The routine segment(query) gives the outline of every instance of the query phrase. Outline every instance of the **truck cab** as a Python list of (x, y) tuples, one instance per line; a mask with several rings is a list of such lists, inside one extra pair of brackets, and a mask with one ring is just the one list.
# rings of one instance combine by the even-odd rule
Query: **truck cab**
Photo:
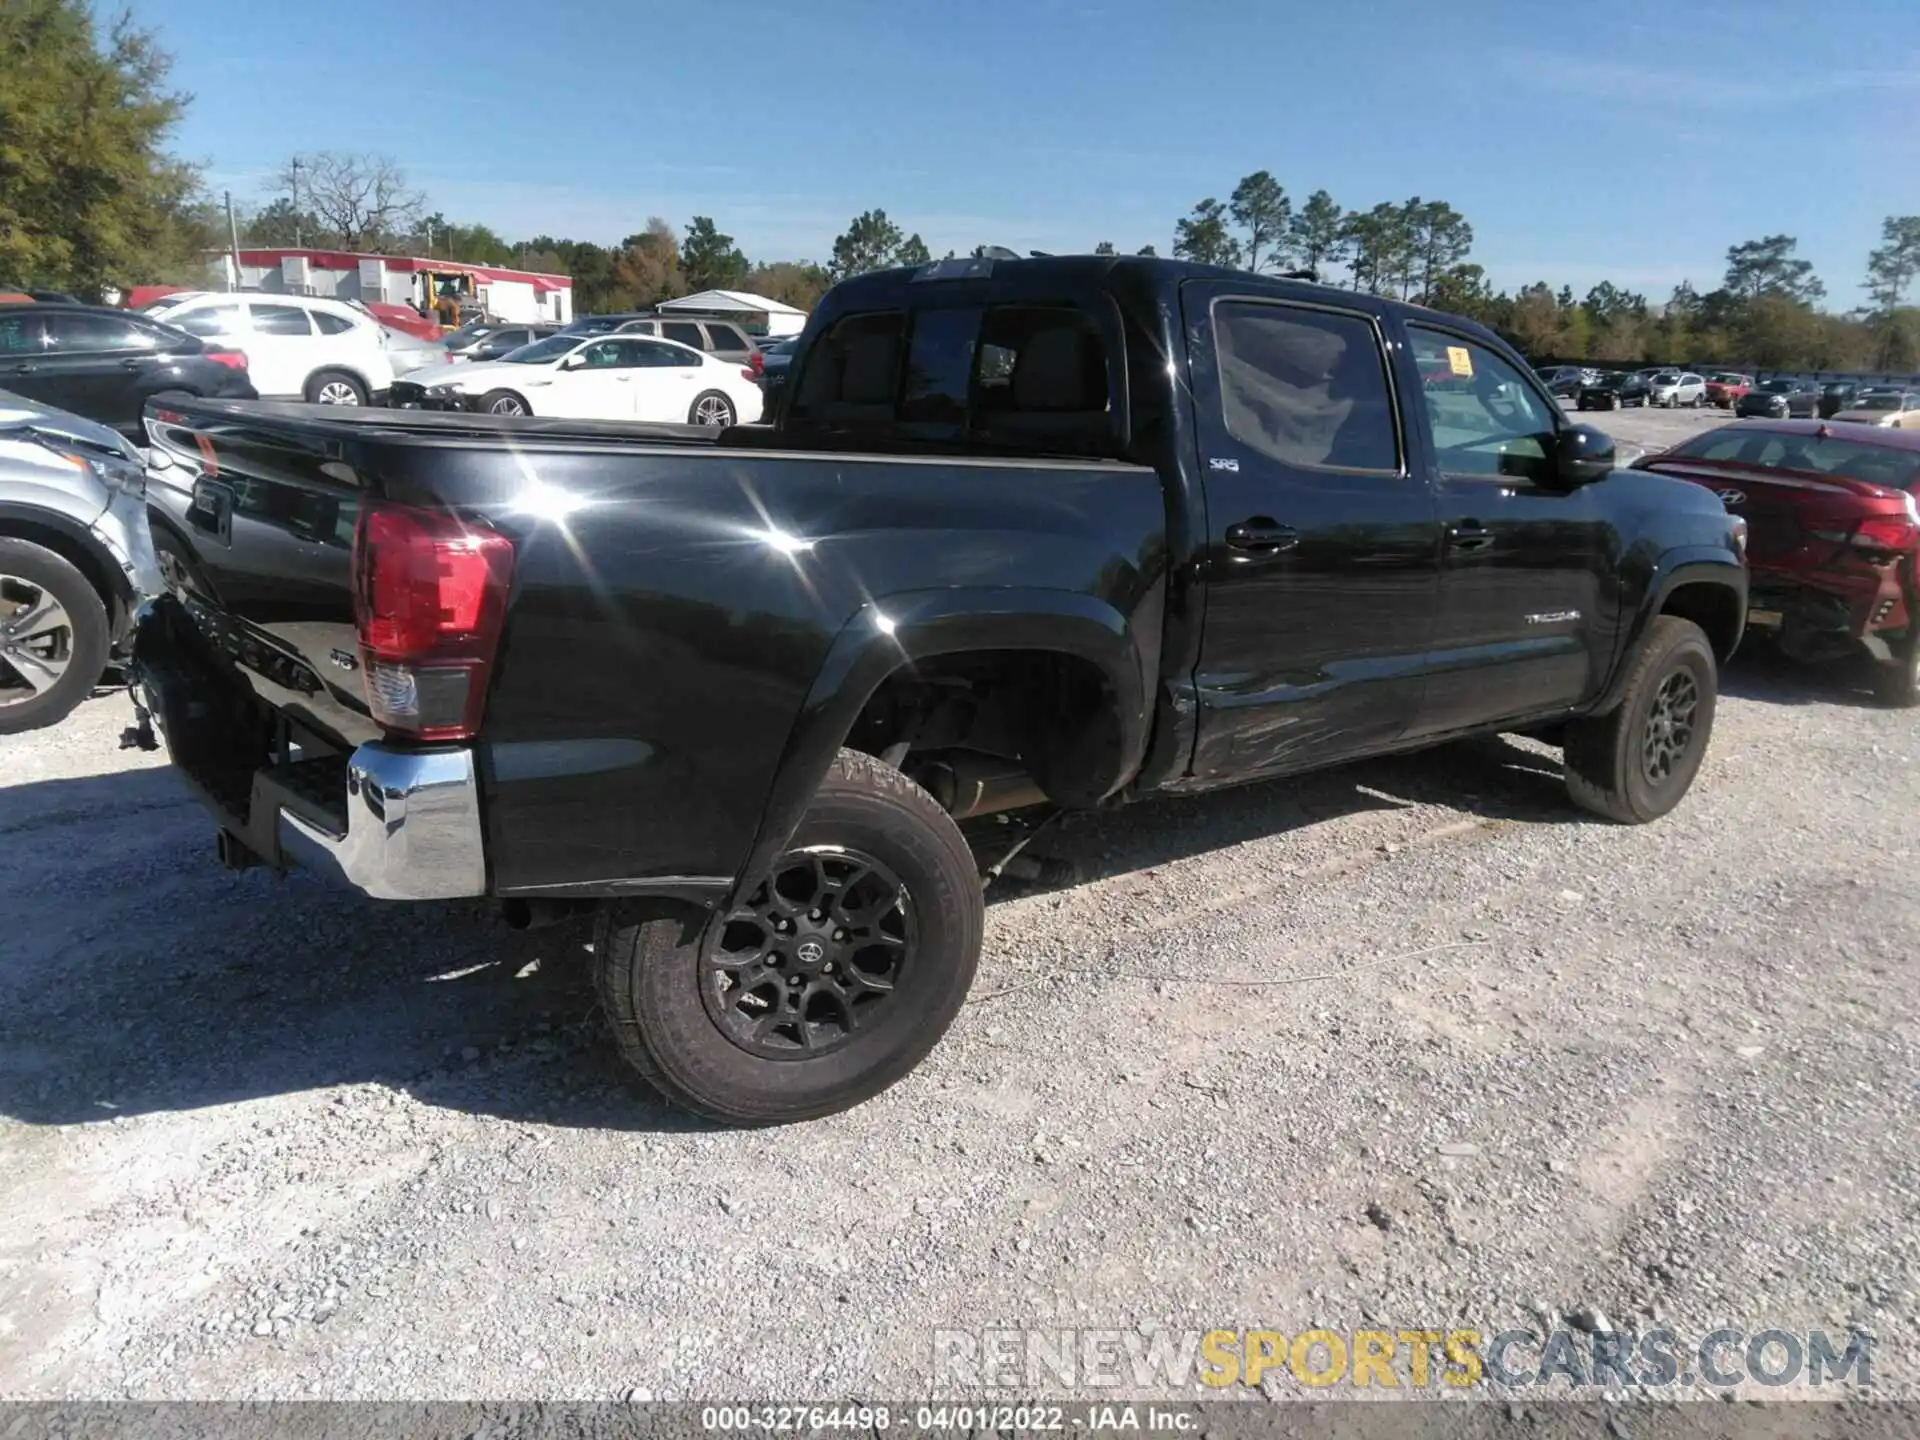
[(1710, 741), (1719, 670), (1746, 623), (1744, 523), (1699, 485), (1616, 466), (1610, 437), (1568, 419), (1513, 349), (1474, 323), (1380, 297), (1144, 256), (952, 260), (843, 282), (812, 315), (769, 424), (709, 430), (451, 414), (184, 403), (148, 413), (154, 447), (195, 479), (193, 506), (164, 523), (185, 581), (142, 623), (138, 682), (178, 764), (215, 817), (229, 864), (309, 865), (379, 897), (495, 897), (513, 914), (593, 907), (595, 975), (616, 1043), (638, 1072), (681, 1104), (729, 1123), (776, 1123), (842, 1110), (907, 1074), (963, 1004), (983, 939), (981, 873), (960, 823), (998, 812), (1084, 809), (1280, 776), (1491, 730), (1556, 733), (1573, 802), (1614, 822), (1648, 823), (1682, 802)]

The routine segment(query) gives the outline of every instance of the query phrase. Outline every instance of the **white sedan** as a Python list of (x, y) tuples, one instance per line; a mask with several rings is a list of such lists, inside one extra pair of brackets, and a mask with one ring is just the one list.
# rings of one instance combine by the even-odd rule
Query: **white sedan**
[(524, 346), (495, 361), (429, 366), (413, 372), (391, 392), (393, 403), (404, 407), (455, 408), (509, 416), (528, 415), (727, 426), (757, 422), (762, 412), (762, 392), (751, 371), (672, 341), (625, 334), (596, 336), (558, 335)]

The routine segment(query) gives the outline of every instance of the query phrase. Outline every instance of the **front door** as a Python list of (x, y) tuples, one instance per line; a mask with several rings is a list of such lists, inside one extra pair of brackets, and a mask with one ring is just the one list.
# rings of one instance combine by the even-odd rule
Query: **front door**
[(1438, 495), (1443, 535), (1438, 626), (1416, 734), (1437, 735), (1574, 706), (1598, 687), (1611, 653), (1611, 619), (1602, 580), (1617, 568), (1611, 530), (1594, 486), (1567, 489), (1554, 482), (1555, 435), (1564, 422), (1558, 407), (1526, 370), (1471, 336), (1424, 324), (1408, 324), (1402, 370), (1405, 387), (1423, 396), (1414, 410), (1413, 438), (1418, 458)]
[(1203, 557), (1207, 611), (1196, 681), (1199, 708), (1194, 778), (1222, 783), (1258, 774), (1285, 772), (1391, 745), (1410, 724), (1418, 703), (1437, 599), (1439, 524), (1428, 479), (1409, 463), (1393, 378), (1377, 314), (1330, 291), (1324, 302), (1281, 302), (1245, 295), (1231, 282), (1192, 282), (1182, 289), (1209, 531)]

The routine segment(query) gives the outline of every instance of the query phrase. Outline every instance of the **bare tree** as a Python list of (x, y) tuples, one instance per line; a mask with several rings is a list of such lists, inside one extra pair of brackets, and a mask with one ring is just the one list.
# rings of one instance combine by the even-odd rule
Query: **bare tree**
[(320, 232), (315, 238), (347, 250), (380, 249), (397, 245), (415, 228), (424, 204), (423, 195), (407, 186), (401, 169), (390, 157), (320, 152), (297, 157), (298, 175), (292, 160), (278, 178), (278, 193), (293, 202), (297, 178), (299, 212), (313, 217)]

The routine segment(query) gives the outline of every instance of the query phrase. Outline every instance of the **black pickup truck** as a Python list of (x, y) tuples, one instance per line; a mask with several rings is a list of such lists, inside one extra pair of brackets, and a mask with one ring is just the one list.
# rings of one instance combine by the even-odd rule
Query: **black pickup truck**
[(228, 863), (312, 866), (390, 900), (495, 896), (513, 919), (598, 905), (595, 967), (615, 1037), (630, 1061), (674, 1101), (731, 1123), (815, 1117), (860, 1102), (906, 1074), (942, 1035), (968, 992), (983, 937), (981, 873), (956, 821), (1024, 807), (1101, 808), (1160, 792), (1207, 790), (1499, 729), (1560, 732), (1572, 800), (1622, 823), (1655, 820), (1680, 801), (1700, 765), (1714, 717), (1717, 666), (1740, 642), (1747, 612), (1743, 525), (1705, 488), (1615, 467), (1606, 435), (1567, 421), (1516, 352), (1477, 325), (1368, 295), (1145, 257), (950, 261), (843, 282), (812, 316), (772, 423), (724, 431), (200, 401), (148, 412), (160, 459), (192, 479), (191, 504), (153, 515), (175, 585), (142, 619), (136, 683), (178, 766), (214, 814)]

